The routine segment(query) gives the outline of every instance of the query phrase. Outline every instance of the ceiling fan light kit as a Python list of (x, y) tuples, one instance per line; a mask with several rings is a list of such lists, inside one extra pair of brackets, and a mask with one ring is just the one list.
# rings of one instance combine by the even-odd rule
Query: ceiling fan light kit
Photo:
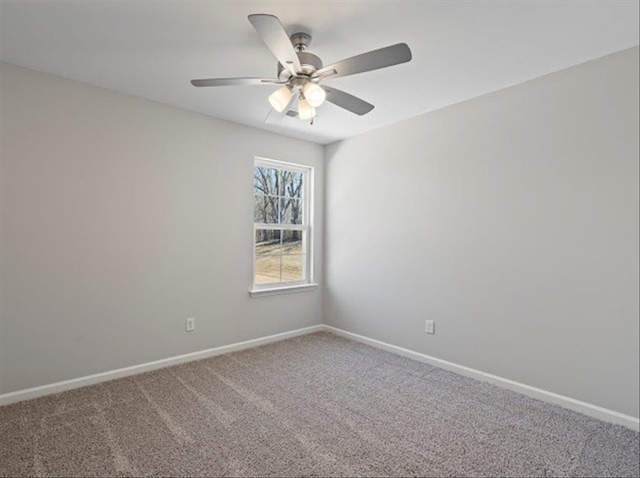
[(302, 91), (304, 95), (304, 98), (308, 101), (310, 105), (314, 107), (318, 107), (322, 105), (326, 98), (326, 93), (324, 89), (315, 83), (310, 81), (304, 86)]
[(325, 67), (319, 57), (306, 51), (311, 42), (311, 36), (302, 32), (288, 36), (279, 20), (276, 16), (265, 14), (254, 14), (247, 17), (267, 47), (278, 60), (276, 79), (253, 78), (224, 78), (191, 80), (192, 85), (199, 87), (214, 86), (249, 85), (284, 85), (269, 96), (268, 100), (273, 109), (283, 117), (292, 115), (294, 111), (292, 99), (297, 98), (297, 116), (302, 120), (313, 122), (317, 110), (326, 100), (357, 115), (364, 115), (373, 110), (374, 105), (343, 91), (333, 88), (322, 87), (318, 83), (338, 77), (361, 73), (396, 65), (410, 61), (412, 57), (409, 47), (405, 44), (401, 43), (369, 52), (334, 63)]
[(313, 119), (316, 115), (316, 110), (304, 97), (300, 96), (298, 103), (298, 115), (301, 120), (309, 120)]
[(275, 110), (279, 112), (283, 112), (290, 102), (293, 95), (292, 89), (288, 86), (283, 86), (285, 87), (280, 88), (270, 95), (268, 99), (270, 104)]

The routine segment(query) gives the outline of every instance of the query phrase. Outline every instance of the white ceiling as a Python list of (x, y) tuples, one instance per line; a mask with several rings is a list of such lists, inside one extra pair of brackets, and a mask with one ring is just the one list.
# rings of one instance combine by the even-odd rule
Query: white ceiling
[[(0, 1), (0, 59), (12, 63), (232, 121), (320, 143), (332, 142), (515, 84), (639, 44), (638, 1), (562, 1), (312, 1), (37, 1)], [(359, 117), (328, 103), (322, 106), (314, 126), (290, 117), (275, 125), (263, 123), (269, 109), (267, 98), (274, 86), (195, 88), (188, 82), (193, 78), (228, 77), (275, 77), (276, 62), (246, 19), (252, 12), (277, 14), (289, 34), (302, 30), (314, 35), (309, 51), (321, 57), (325, 64), (399, 42), (406, 42), (414, 52), (411, 63), (326, 82), (377, 105), (367, 116)]]

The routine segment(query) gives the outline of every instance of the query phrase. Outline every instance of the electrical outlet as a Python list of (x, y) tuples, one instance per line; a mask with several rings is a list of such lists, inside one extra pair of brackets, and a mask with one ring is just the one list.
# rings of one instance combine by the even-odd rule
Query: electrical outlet
[(426, 320), (425, 323), (425, 332), (428, 334), (435, 334), (435, 322), (432, 320)]
[(185, 322), (185, 328), (187, 332), (191, 332), (195, 330), (195, 318), (187, 318)]

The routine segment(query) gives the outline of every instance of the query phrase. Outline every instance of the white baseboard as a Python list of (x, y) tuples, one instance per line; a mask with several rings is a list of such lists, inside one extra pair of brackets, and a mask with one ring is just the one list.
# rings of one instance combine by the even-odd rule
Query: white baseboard
[(640, 419), (558, 394), (447, 361), (360, 335), (327, 325), (316, 325), (304, 328), (186, 354), (128, 367), (8, 393), (0, 395), (0, 406), (99, 383), (183, 363), (254, 347), (324, 330), (328, 332), (422, 362), (426, 363), (472, 378), (491, 383), (497, 386), (570, 409), (601, 420), (625, 426), (636, 431), (640, 430)]
[(464, 366), (433, 357), (417, 352), (383, 342), (330, 326), (324, 325), (324, 330), (346, 338), (379, 348), (387, 351), (448, 370), (471, 378), (490, 383), (515, 392), (550, 403), (608, 422), (625, 426), (637, 432), (640, 428), (640, 420), (634, 417), (568, 397), (514, 381)]
[(120, 378), (174, 365), (250, 348), (324, 330), (324, 325), (317, 325), (304, 328), (245, 341), (217, 347), (177, 356), (137, 365), (100, 373), (13, 392), (0, 395), (0, 406), (20, 401), (58, 393), (68, 390), (82, 387)]

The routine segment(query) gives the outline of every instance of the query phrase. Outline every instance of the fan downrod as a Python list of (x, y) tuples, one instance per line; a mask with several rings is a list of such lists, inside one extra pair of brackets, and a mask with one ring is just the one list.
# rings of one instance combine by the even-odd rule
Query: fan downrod
[(312, 38), (309, 34), (302, 32), (298, 32), (290, 36), (291, 43), (294, 47), (295, 51), (299, 53), (304, 51), (308, 48), (311, 43)]

